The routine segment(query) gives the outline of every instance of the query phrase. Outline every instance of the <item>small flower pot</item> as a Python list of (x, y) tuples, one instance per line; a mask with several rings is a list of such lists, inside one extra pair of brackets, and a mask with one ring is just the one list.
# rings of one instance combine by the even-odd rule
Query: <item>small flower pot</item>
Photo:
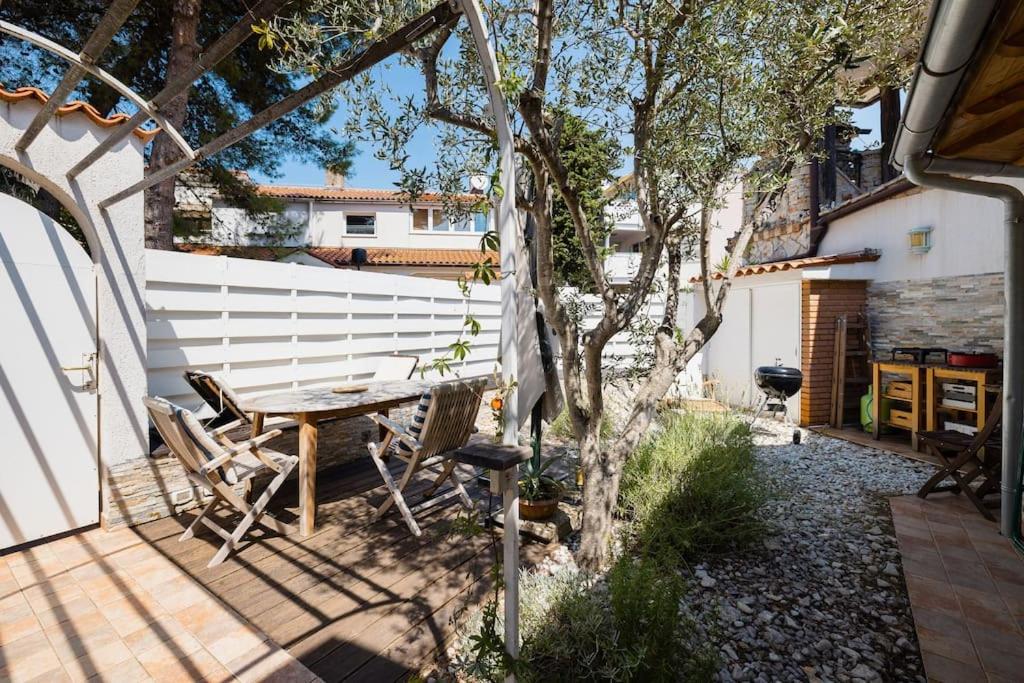
[(530, 501), (520, 498), (519, 505), (520, 519), (531, 521), (543, 521), (551, 518), (557, 510), (560, 501), (560, 497)]

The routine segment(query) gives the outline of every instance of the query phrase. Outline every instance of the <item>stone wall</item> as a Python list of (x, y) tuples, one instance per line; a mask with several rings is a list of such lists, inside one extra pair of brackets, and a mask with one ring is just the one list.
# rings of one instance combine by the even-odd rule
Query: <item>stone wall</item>
[(1003, 353), (1003, 322), (1004, 314), (1003, 273), (986, 274), (922, 280), (911, 280), (870, 283), (868, 287), (867, 309), (871, 328), (873, 352), (886, 356), (896, 346), (917, 346), (943, 348), (954, 350)]
[[(107, 529), (135, 525), (187, 511), (206, 501), (186, 477), (182, 467), (174, 456), (162, 448), (150, 457), (133, 459), (110, 467), (108, 475), (109, 498), (102, 521), (102, 526)], [(378, 427), (368, 416), (322, 423), (319, 430), (317, 466), (318, 471), (367, 456), (366, 443), (377, 438)], [(291, 454), (298, 454), (298, 437), (296, 427), (290, 426), (281, 436), (267, 443), (268, 448)], [(493, 421), (487, 403), (492, 395), (489, 391), (484, 397), (477, 423), (480, 433), (493, 433)], [(390, 416), (402, 425), (410, 421), (415, 403), (392, 411)], [(297, 466), (290, 478), (298, 477)], [(257, 481), (256, 486), (258, 491), (263, 482)]]

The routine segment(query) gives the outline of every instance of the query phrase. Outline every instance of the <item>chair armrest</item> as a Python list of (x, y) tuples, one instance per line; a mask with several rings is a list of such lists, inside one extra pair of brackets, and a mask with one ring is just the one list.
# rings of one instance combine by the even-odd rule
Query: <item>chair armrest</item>
[(240, 419), (238, 419), (207, 432), (214, 437), (219, 437), (243, 426), (246, 422)]
[(389, 418), (382, 415), (370, 415), (373, 420), (393, 434), (396, 438), (405, 443), (411, 448), (417, 450), (423, 446), (419, 441), (407, 432), (405, 428)]
[(229, 448), (228, 452), (233, 456), (249, 451), (279, 436), (283, 433), (281, 429), (273, 429), (253, 438), (240, 442)]
[(273, 429), (258, 436), (245, 441), (226, 446), (227, 450), (215, 458), (209, 461), (200, 468), (200, 472), (204, 475), (217, 468), (222, 466), (232, 459), (244, 453), (251, 451), (255, 453), (260, 445), (282, 434), (282, 430), (278, 429)]

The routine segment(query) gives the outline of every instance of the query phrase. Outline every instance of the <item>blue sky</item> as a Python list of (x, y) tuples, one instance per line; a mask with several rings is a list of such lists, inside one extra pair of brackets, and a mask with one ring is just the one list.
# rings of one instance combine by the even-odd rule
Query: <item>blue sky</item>
[[(359, 152), (353, 161), (352, 169), (346, 180), (348, 186), (366, 188), (392, 188), (399, 178), (399, 173), (390, 169), (388, 164), (375, 158), (372, 144), (359, 143)], [(281, 167), (281, 177), (272, 180), (255, 173), (257, 181), (291, 185), (320, 186), (324, 185), (324, 170), (314, 164), (302, 163), (289, 159)], [(877, 104), (863, 109), (853, 111), (853, 123), (859, 127), (871, 129), (871, 133), (856, 139), (853, 144), (853, 148), (865, 148), (879, 145), (879, 108)], [(409, 151), (413, 166), (431, 167), (437, 156), (437, 137), (430, 130), (422, 130), (414, 139)], [(400, 94), (415, 92), (422, 87), (422, 78), (418, 73), (408, 68), (395, 66), (386, 72), (389, 84)], [(339, 131), (343, 129), (349, 114), (343, 104), (330, 120), (331, 127)]]

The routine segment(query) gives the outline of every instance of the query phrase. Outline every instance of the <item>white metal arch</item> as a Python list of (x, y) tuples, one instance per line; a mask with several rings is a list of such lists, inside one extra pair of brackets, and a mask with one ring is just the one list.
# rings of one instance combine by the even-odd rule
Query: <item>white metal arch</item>
[[(87, 73), (107, 84), (138, 108), (136, 113), (69, 170), (68, 179), (75, 178), (131, 133), (134, 128), (150, 119), (157, 123), (183, 153), (184, 158), (111, 195), (98, 204), (103, 210), (180, 172), (230, 146), (399, 51), (402, 47), (440, 28), (456, 24), (461, 14), (466, 16), (480, 63), (494, 120), (500, 155), (500, 181), (504, 190), (498, 202), (496, 219), (499, 230), (502, 304), (501, 362), (503, 380), (511, 390), (504, 402), (504, 444), (517, 446), (519, 425), (517, 383), (519, 373), (517, 292), (516, 288), (517, 252), (521, 238), (515, 206), (515, 155), (508, 107), (500, 86), (500, 74), (495, 53), (478, 0), (443, 0), (434, 8), (369, 46), (366, 50), (195, 150), (161, 114), (159, 109), (187, 89), (195, 81), (252, 35), (252, 22), (273, 17), (289, 0), (262, 0), (201, 54), (191, 69), (148, 101), (95, 63), (140, 0), (114, 0), (79, 54), (45, 38), (8, 22), (0, 22), (0, 32), (25, 40), (64, 59), (72, 66), (15, 146), (24, 152)], [(510, 656), (519, 654), (518, 611), (518, 571), (519, 537), (517, 467), (502, 473), (504, 499), (505, 640)]]

